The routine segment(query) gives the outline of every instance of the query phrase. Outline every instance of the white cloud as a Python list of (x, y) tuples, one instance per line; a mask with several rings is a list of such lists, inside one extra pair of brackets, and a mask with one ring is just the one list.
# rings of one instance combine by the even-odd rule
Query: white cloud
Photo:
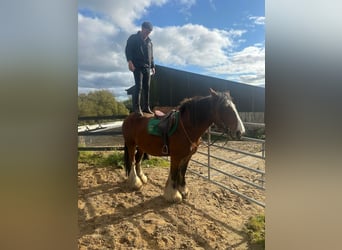
[(190, 7), (195, 4), (196, 4), (196, 0), (179, 0), (179, 1), (181, 4), (187, 6), (185, 7)]
[(211, 9), (212, 9), (216, 11), (216, 6), (214, 2), (212, 1), (214, 0), (209, 0), (209, 2)]
[(192, 6), (196, 4), (196, 0), (178, 0), (178, 1), (181, 6), (180, 10), (179, 11), (179, 12), (184, 14), (186, 17), (186, 19), (192, 15), (190, 10)]
[(117, 0), (113, 1), (103, 0), (83, 0), (78, 2), (79, 9), (91, 10), (96, 12), (100, 15), (107, 19), (109, 19), (119, 27), (124, 30), (129, 31), (135, 30), (136, 26), (134, 25), (134, 21), (140, 18), (147, 12), (147, 8), (153, 5), (161, 5), (165, 4), (168, 0)]
[(236, 81), (253, 85), (265, 85), (265, 50), (264, 46), (256, 45), (247, 47), (240, 51), (234, 52), (229, 56), (229, 63), (221, 65), (217, 67), (212, 67), (210, 70), (211, 72), (222, 75), (226, 75), (228, 79)]
[(127, 71), (125, 72), (118, 72), (102, 73), (98, 73), (83, 71), (79, 71), (79, 82), (82, 82), (82, 87), (78, 89), (80, 93), (98, 90), (99, 89), (105, 89), (111, 91), (117, 97), (121, 100), (123, 99), (127, 99), (127, 94), (125, 90), (134, 85), (134, 80), (131, 72)]
[(122, 43), (124, 42), (120, 37), (121, 31), (110, 23), (96, 18), (94, 19), (85, 17), (79, 14), (78, 17), (78, 43), (79, 67), (84, 70), (105, 72), (112, 71), (116, 67), (120, 67), (125, 61), (122, 57), (122, 53), (123, 47)]
[(229, 31), (214, 29), (211, 30), (201, 25), (187, 24), (183, 26), (176, 26), (161, 28), (156, 28), (153, 32), (152, 37), (154, 44), (154, 53), (156, 60), (164, 64), (183, 65), (194, 65), (202, 67), (212, 67), (219, 64), (226, 63), (228, 59), (227, 56), (228, 51), (232, 49), (233, 43), (233, 37), (242, 35), (244, 31)]
[(96, 18), (85, 17), (80, 14), (78, 16), (78, 36), (79, 40), (78, 42), (79, 72), (78, 77), (79, 91), (80, 93), (98, 89), (107, 89), (112, 91), (116, 96), (120, 94), (123, 97), (127, 97), (125, 89), (133, 85), (134, 81), (131, 72), (128, 71), (124, 51), (126, 41), (130, 33), (121, 30), (114, 24), (107, 21)]
[(234, 51), (236, 43), (240, 41), (240, 37), (247, 31), (243, 30), (232, 30), (228, 31), (215, 29), (211, 30), (203, 26), (199, 25), (188, 24), (183, 26), (176, 26), (156, 29), (153, 34), (153, 38), (155, 51), (155, 56), (161, 64), (180, 66), (195, 66), (203, 69), (209, 73), (216, 74), (221, 77), (231, 80), (253, 85), (263, 85), (265, 74), (265, 49), (263, 44), (257, 44), (245, 48), (240, 51)]
[(254, 24), (261, 25), (265, 25), (265, 17), (263, 16), (252, 16), (248, 18), (254, 22)]

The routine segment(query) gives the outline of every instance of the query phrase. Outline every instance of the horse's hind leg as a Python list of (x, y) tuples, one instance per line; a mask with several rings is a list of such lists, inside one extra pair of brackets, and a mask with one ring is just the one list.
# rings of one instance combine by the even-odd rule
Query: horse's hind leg
[(135, 165), (132, 164), (134, 156), (135, 150), (135, 145), (130, 147), (129, 148), (126, 144), (125, 149), (125, 159), (126, 163), (129, 168), (125, 168), (128, 169), (127, 176), (128, 174), (128, 182), (131, 188), (134, 189), (139, 189), (141, 188), (143, 184), (141, 180), (138, 176), (137, 174)]
[(144, 153), (138, 148), (137, 147), (137, 151), (135, 155), (135, 162), (137, 175), (140, 177), (141, 181), (145, 184), (147, 183), (147, 178), (145, 174), (143, 173), (141, 165), (141, 161)]

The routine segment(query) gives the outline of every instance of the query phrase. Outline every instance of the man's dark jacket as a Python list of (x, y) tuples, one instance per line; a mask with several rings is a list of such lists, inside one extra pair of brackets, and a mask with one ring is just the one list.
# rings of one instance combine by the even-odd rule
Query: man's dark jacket
[(125, 50), (126, 57), (127, 61), (131, 60), (136, 68), (153, 68), (155, 67), (153, 57), (153, 46), (150, 38), (148, 36), (144, 41), (141, 36), (140, 31), (136, 32), (138, 33), (132, 35), (128, 38)]

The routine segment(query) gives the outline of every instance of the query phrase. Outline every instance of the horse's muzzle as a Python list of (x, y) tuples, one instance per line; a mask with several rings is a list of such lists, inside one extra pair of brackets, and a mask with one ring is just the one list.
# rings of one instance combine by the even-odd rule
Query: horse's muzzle
[(229, 136), (233, 139), (237, 139), (240, 140), (242, 135), (241, 131), (238, 131), (234, 132), (230, 130), (228, 130), (229, 134), (228, 132)]
[(242, 135), (241, 132), (242, 131), (237, 131), (236, 134), (236, 138), (240, 140)]

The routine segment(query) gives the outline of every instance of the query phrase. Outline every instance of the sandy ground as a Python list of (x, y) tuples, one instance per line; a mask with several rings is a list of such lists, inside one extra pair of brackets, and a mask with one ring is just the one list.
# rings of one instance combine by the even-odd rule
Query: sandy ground
[[(263, 208), (240, 197), (227, 190), (221, 188), (190, 172), (186, 174), (190, 196), (180, 204), (169, 204), (163, 197), (163, 190), (168, 174), (169, 168), (144, 168), (144, 172), (150, 181), (139, 191), (133, 191), (128, 188), (124, 170), (113, 167), (97, 167), (79, 164), (78, 182), (79, 194), (78, 204), (79, 216), (79, 236), (78, 241), (79, 249), (259, 249), (258, 247), (249, 245), (243, 228), (249, 217), (264, 212)], [(226, 185), (241, 192), (246, 192), (254, 198), (264, 202), (264, 193), (258, 190), (246, 187), (246, 185), (214, 172), (210, 175), (217, 181), (222, 181)], [(216, 151), (214, 153), (258, 169), (264, 169), (264, 160), (241, 156), (241, 154)], [(235, 169), (226, 165), (224, 169), (253, 182), (261, 179), (255, 175), (240, 169)], [(252, 152), (260, 152), (260, 146), (254, 143), (246, 142), (231, 142), (238, 148), (247, 149)], [(202, 173), (207, 171), (202, 169), (195, 162), (191, 162), (188, 169), (197, 170)], [(197, 153), (192, 158), (205, 163), (205, 157)], [(222, 168), (223, 163), (216, 163)], [(207, 150), (203, 146), (202, 151)]]

